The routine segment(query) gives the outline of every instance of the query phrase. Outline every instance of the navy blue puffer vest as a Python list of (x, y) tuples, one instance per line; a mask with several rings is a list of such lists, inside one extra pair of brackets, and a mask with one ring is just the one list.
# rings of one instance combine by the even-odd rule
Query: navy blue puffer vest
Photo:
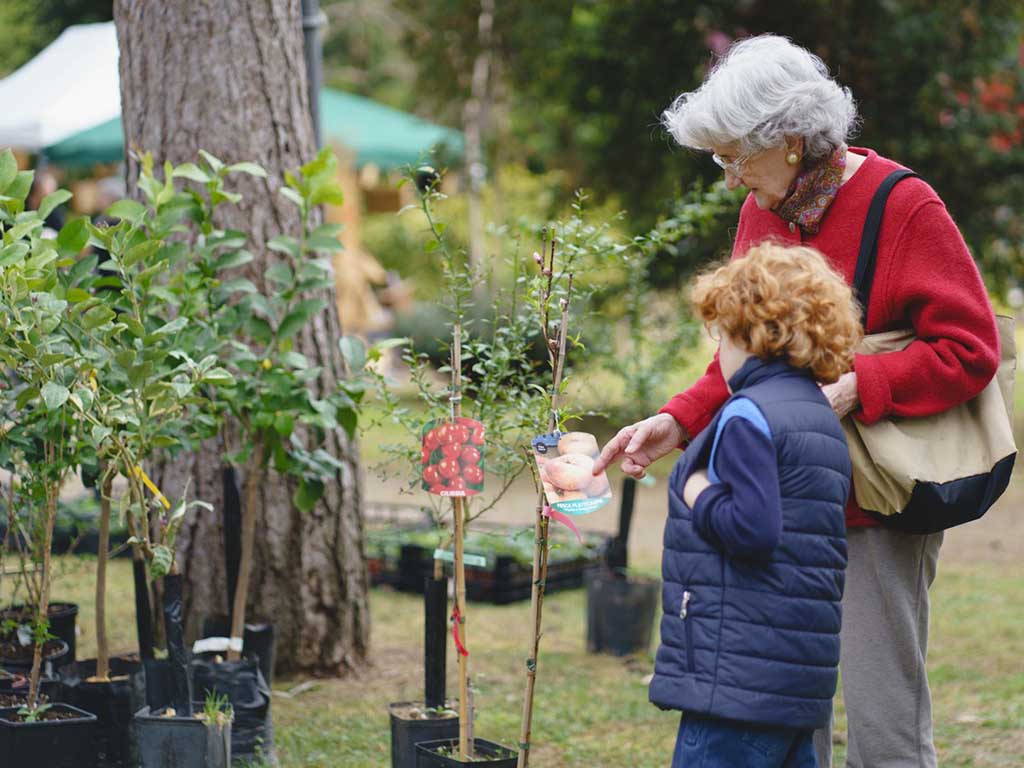
[(728, 557), (697, 533), (681, 492), (692, 471), (707, 467), (718, 418), (694, 440), (674, 467), (669, 483), (669, 514), (664, 535), (663, 574), (663, 617), (650, 698), (657, 706), (753, 723), (802, 729), (820, 727), (828, 723), (837, 680), (842, 596), (846, 562), (844, 506), (850, 489), (851, 463), (840, 423), (810, 374), (783, 361), (751, 358), (729, 382), (735, 397), (745, 397), (757, 405), (767, 421), (778, 460), (784, 529), (779, 544), (766, 558), (751, 562)]

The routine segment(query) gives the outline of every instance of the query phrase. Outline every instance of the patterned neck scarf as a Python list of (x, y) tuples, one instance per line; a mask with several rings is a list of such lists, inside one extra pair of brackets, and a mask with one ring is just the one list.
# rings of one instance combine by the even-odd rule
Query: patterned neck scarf
[(793, 182), (786, 197), (773, 211), (783, 219), (797, 224), (808, 234), (817, 234), (822, 218), (835, 198), (841, 184), (846, 165), (846, 146), (841, 146), (829, 156), (802, 171)]

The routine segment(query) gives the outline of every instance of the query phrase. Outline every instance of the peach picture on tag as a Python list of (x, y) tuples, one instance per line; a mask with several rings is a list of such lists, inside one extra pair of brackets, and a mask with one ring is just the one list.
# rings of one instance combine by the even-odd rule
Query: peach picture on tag
[(535, 438), (531, 443), (535, 460), (548, 503), (553, 508), (563, 513), (576, 515), (590, 513), (606, 505), (612, 498), (611, 488), (605, 471), (593, 476), (593, 466), (599, 454), (599, 445), (594, 435), (584, 432), (554, 432)]

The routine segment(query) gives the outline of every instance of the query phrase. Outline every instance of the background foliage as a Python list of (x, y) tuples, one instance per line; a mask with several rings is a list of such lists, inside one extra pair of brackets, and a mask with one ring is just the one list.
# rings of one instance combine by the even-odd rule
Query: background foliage
[[(549, 0), (545, 3), (509, 2), (497, 3), (486, 153), (493, 183), (499, 180), (494, 170), (516, 165), (535, 173), (557, 170), (558, 201), (581, 185), (629, 210), (626, 225), (634, 235), (648, 230), (695, 181), (711, 182), (720, 172), (707, 158), (673, 148), (658, 123), (660, 113), (679, 92), (696, 87), (716, 53), (738, 36), (768, 32), (787, 35), (819, 54), (858, 100), (864, 125), (857, 142), (914, 168), (933, 184), (963, 230), (993, 289), (1001, 292), (1024, 272), (1024, 222), (1015, 201), (1024, 193), (1024, 6), (1014, 0), (804, 0), (697, 0)], [(478, 44), (479, 0), (322, 0), (329, 19), (323, 43), (327, 83), (460, 128)], [(17, 68), (69, 24), (111, 19), (110, 0), (0, 0), (0, 21), (6, 44), (0, 48), (0, 75)], [(727, 230), (701, 245), (707, 259), (728, 245)], [(511, 205), (491, 214), (515, 216)]]

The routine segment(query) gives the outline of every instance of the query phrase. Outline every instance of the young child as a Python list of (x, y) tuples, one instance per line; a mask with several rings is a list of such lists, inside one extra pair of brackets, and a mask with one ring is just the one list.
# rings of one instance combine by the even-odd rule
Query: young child
[(671, 474), (663, 559), (663, 617), (650, 700), (661, 708), (683, 710), (672, 768), (810, 768), (816, 765), (811, 732), (829, 722), (836, 687), (842, 595), (846, 562), (844, 507), (850, 489), (851, 465), (843, 431), (819, 384), (833, 382), (853, 364), (853, 348), (861, 337), (859, 314), (849, 286), (813, 248), (761, 244), (743, 257), (697, 279), (692, 296), (696, 309), (719, 343), (719, 362), (732, 395), (709, 426), (686, 449)]

